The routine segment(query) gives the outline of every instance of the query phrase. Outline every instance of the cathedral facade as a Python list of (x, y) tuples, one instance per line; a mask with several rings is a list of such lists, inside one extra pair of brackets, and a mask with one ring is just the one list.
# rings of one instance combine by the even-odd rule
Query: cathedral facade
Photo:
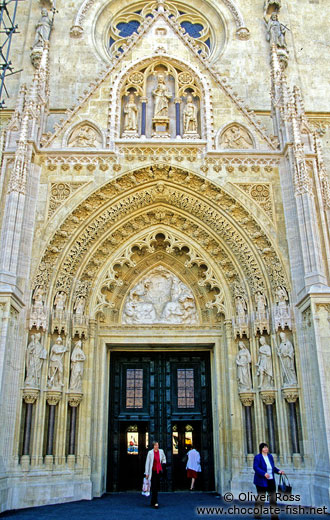
[(2, 118), (1, 154), (0, 349), (1, 412), (0, 449), (0, 510), (100, 497), (107, 491), (141, 490), (146, 452), (155, 439), (168, 457), (165, 490), (182, 490), (186, 486), (182, 458), (191, 443), (200, 450), (202, 462), (201, 489), (223, 493), (253, 490), (253, 458), (261, 442), (267, 441), (279, 467), (286, 472), (303, 505), (330, 506), (330, 389), (326, 374), (330, 368), (330, 188), (327, 170), (330, 117), (326, 111), (327, 79), (312, 34), (321, 34), (316, 0), (303, 7), (297, 1), (263, 0), (201, 0), (112, 0), (36, 1), (19, 4), (20, 31), (12, 49), (23, 70), (9, 80), (12, 94)]

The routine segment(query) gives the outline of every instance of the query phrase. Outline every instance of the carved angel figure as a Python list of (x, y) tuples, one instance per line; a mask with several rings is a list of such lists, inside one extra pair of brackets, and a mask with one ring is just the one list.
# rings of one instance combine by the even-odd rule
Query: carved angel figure
[(245, 345), (243, 341), (239, 341), (238, 345), (239, 351), (236, 358), (237, 372), (237, 376), (239, 388), (239, 391), (247, 391), (251, 390), (252, 383), (251, 380), (250, 363), (251, 365), (251, 357), (250, 353), (248, 349)]

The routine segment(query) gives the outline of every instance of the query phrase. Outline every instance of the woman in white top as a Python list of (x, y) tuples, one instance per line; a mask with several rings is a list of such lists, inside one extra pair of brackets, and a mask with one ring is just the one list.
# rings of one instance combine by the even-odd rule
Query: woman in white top
[(191, 484), (190, 488), (191, 492), (194, 488), (194, 485), (199, 472), (201, 472), (200, 457), (200, 455), (198, 451), (191, 445), (189, 451), (187, 455), (188, 458), (186, 467), (187, 471), (187, 478), (190, 479), (191, 477)]

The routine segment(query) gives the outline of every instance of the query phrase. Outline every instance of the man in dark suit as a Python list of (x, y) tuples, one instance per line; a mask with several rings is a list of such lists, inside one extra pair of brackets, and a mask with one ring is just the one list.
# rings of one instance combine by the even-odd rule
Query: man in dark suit
[(255, 456), (253, 467), (255, 472), (254, 483), (257, 489), (258, 497), (255, 504), (255, 518), (261, 518), (262, 510), (262, 504), (264, 503), (267, 493), (269, 496), (271, 515), (272, 520), (277, 520), (279, 515), (276, 515), (273, 508), (276, 507), (276, 490), (275, 473), (280, 474), (284, 474), (284, 471), (279, 469), (275, 466), (273, 457), (269, 452), (269, 446), (265, 443), (261, 443), (259, 447), (259, 454)]

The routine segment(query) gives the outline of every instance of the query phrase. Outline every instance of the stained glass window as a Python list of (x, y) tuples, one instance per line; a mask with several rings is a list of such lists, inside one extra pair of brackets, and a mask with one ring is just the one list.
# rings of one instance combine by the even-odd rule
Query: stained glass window
[(178, 408), (195, 408), (194, 381), (194, 369), (185, 369), (181, 368), (177, 370), (177, 387), (178, 395), (177, 393), (178, 404)]
[(143, 369), (126, 369), (126, 408), (132, 408), (134, 409), (143, 408)]

